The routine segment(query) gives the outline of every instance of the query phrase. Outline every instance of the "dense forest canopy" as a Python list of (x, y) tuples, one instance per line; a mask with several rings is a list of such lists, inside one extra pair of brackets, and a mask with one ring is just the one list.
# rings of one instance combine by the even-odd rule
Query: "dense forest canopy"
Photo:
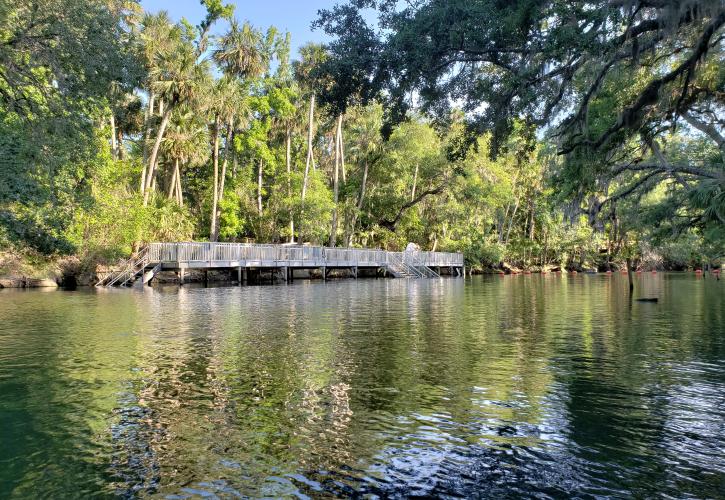
[(204, 239), (226, 241), (289, 242), (399, 249), (413, 241), (425, 249), (463, 251), (471, 267), (612, 267), (631, 257), (651, 266), (717, 264), (725, 253), (725, 66), (723, 59), (725, 4), (719, 0), (525, 0), (505, 2), (494, 0), (351, 0), (319, 13), (315, 26), (332, 37), (327, 45), (308, 44), (292, 55), (290, 35), (272, 27), (261, 29), (235, 17), (234, 7), (219, 0), (203, 0), (205, 18), (174, 22), (168, 12), (147, 13), (134, 0), (0, 0), (0, 246), (29, 258), (55, 258), (73, 254), (90, 263), (127, 255), (145, 241)]

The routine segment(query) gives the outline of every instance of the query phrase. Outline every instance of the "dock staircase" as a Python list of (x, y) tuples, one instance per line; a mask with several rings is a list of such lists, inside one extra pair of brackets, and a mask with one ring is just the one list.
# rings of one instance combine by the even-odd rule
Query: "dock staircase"
[(420, 277), (431, 278), (440, 278), (439, 274), (431, 268), (423, 263), (413, 252), (412, 254), (406, 256), (409, 265), (416, 269), (416, 270), (423, 275)]
[(403, 253), (405, 254), (391, 254), (386, 267), (387, 271), (391, 273), (396, 278), (406, 278), (410, 279), (429, 278), (440, 278), (439, 274), (421, 262), (412, 254)]
[(161, 269), (161, 262), (151, 269), (148, 269), (150, 262), (148, 248), (144, 247), (121, 265), (118, 269), (108, 274), (96, 283), (97, 287), (129, 286), (138, 282), (138, 278), (142, 278), (140, 282), (143, 285), (149, 282)]

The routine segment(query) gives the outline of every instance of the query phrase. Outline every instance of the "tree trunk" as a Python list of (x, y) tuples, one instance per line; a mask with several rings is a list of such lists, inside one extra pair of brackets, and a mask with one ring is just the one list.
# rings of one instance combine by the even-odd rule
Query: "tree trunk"
[(413, 183), (411, 193), (411, 200), (412, 202), (415, 198), (419, 168), (419, 164), (417, 163), (416, 162), (415, 169)]
[(218, 240), (218, 235), (217, 210), (218, 206), (219, 184), (219, 138), (220, 118), (216, 114), (213, 127), (213, 149), (212, 153), (213, 161), (213, 200), (210, 233), (210, 240), (214, 242)]
[(263, 177), (263, 160), (260, 158), (258, 166), (258, 176), (257, 193), (257, 197), (258, 213), (261, 218), (263, 211), (262, 197)]
[(225, 180), (228, 164), (229, 159), (231, 155), (231, 148), (233, 145), (233, 138), (234, 120), (233, 118), (228, 121), (228, 128), (226, 137), (224, 159), (222, 167), (219, 190), (219, 200), (220, 202), (223, 198), (225, 184)]
[[(499, 244), (503, 243), (504, 234), (505, 228), (506, 213), (500, 213), (502, 212), (499, 207), (496, 214), (497, 219), (496, 228), (498, 239)], [(508, 211), (508, 205), (506, 211)]]
[(361, 188), (358, 199), (356, 209), (353, 214), (351, 220), (350, 227), (347, 234), (346, 239), (346, 245), (348, 248), (351, 244), (352, 238), (354, 233), (358, 215), (362, 209), (366, 187), (366, 185), (368, 174), (368, 163), (367, 160), (364, 164), (363, 179), (362, 177)]
[(234, 120), (232, 117), (228, 123), (225, 146), (224, 159), (222, 166), (221, 175), (219, 182), (218, 193), (218, 201), (216, 215), (216, 220), (220, 220), (220, 204), (223, 199), (226, 175), (229, 157), (230, 157), (231, 145), (233, 138), (233, 128)]
[(177, 186), (177, 177), (179, 169), (179, 160), (175, 158), (174, 163), (174, 167), (170, 184), (169, 183), (168, 198), (171, 199), (174, 197)]
[(125, 152), (124, 143), (123, 132), (119, 127), (117, 130), (117, 156), (119, 160), (124, 160), (125, 158)]
[(530, 241), (533, 241), (535, 236), (535, 213), (536, 205), (534, 200), (532, 196), (529, 201), (530, 216), (529, 231), (528, 237)]
[(178, 205), (183, 208), (183, 198), (181, 182), (181, 176), (179, 167), (177, 162), (176, 173), (176, 194)]
[(156, 140), (150, 155), (148, 166), (148, 170), (145, 181), (146, 183), (144, 194), (144, 199), (143, 204), (147, 207), (150, 192), (155, 173), (158, 153), (165, 130), (170, 120), (172, 110), (172, 106), (168, 106), (163, 114), (161, 123), (157, 132)]
[[(287, 174), (287, 195), (289, 200), (292, 200), (291, 179), (291, 146), (292, 132), (291, 127), (288, 123), (286, 130), (285, 141), (285, 159)], [(290, 210), (290, 230), (289, 243), (294, 243), (294, 216), (292, 210)]]
[(341, 114), (340, 119), (340, 123), (338, 131), (338, 143), (340, 158), (340, 164), (342, 175), (342, 180), (343, 184), (346, 184), (346, 169), (344, 151), (343, 128), (343, 123), (342, 125), (343, 118)]
[(151, 91), (149, 97), (149, 105), (146, 111), (145, 118), (143, 143), (142, 148), (143, 156), (140, 192), (144, 197), (146, 189), (148, 150), (147, 146), (151, 131), (151, 119), (153, 116), (153, 112), (155, 99), (155, 95), (153, 91)]
[(520, 204), (518, 199), (517, 199), (511, 218), (504, 243), (504, 244), (508, 244), (512, 227), (514, 223), (515, 217)]
[(340, 156), (340, 148), (339, 141), (341, 136), (340, 132), (342, 121), (342, 115), (339, 115), (337, 119), (335, 138), (335, 148), (333, 186), (333, 192), (334, 204), (332, 218), (332, 223), (329, 244), (330, 247), (334, 247), (336, 242), (338, 219), (339, 184)]
[(314, 111), (315, 97), (313, 93), (310, 99), (310, 103), (308, 121), (307, 155), (302, 188), (301, 199), (300, 222), (300, 231), (302, 231), (304, 220), (304, 203), (306, 195), (310, 164), (314, 166), (314, 162), (312, 146), (313, 140), (313, 131)]
[(116, 131), (115, 118), (112, 111), (110, 116), (111, 138), (111, 150), (113, 159), (117, 159), (118, 155)]
[(308, 121), (307, 155), (302, 189), (302, 200), (304, 203), (309, 173), (310, 165), (314, 164), (313, 151), (313, 129), (314, 113), (315, 97), (313, 93), (310, 100), (310, 103)]

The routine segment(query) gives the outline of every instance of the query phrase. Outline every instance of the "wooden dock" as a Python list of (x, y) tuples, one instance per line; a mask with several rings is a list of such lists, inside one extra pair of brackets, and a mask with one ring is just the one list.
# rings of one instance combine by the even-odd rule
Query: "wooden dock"
[(160, 271), (175, 271), (183, 284), (185, 271), (191, 269), (218, 270), (237, 270), (239, 284), (246, 281), (247, 273), (251, 270), (270, 270), (285, 281), (293, 279), (295, 270), (320, 269), (323, 279), (327, 278), (329, 271), (335, 269), (349, 269), (352, 276), (357, 277), (359, 269), (371, 269), (396, 278), (440, 278), (441, 270), (447, 268), (451, 275), (465, 276), (463, 254), (455, 253), (415, 251), (396, 252), (374, 249), (344, 248), (329, 248), (320, 246), (195, 242), (175, 243), (150, 243), (117, 270), (104, 276), (96, 286), (123, 286), (137, 282), (148, 284)]

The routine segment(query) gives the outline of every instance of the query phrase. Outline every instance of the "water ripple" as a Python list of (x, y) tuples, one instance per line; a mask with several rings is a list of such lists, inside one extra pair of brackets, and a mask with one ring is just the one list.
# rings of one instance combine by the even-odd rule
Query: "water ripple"
[(477, 278), (470, 280), (367, 280), (235, 288), (168, 287), (138, 293), (126, 290), (66, 293), (0, 293), (0, 498), (105, 496), (185, 498), (290, 497), (300, 498), (437, 496), (448, 498), (491, 497), (721, 497), (725, 481), (725, 294), (722, 282), (662, 273), (641, 278), (642, 289), (661, 298), (657, 305), (628, 302), (626, 278), (575, 277)]

